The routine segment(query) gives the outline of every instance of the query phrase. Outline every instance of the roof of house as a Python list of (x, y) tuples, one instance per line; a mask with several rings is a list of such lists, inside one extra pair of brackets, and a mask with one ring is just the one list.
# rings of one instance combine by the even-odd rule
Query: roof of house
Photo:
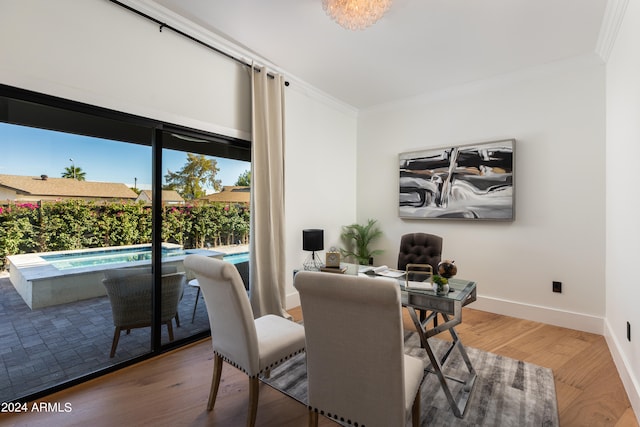
[[(183, 197), (175, 190), (162, 190), (162, 200), (164, 203), (171, 202), (177, 202), (184, 203), (185, 201)], [(152, 198), (152, 190), (142, 190), (140, 195), (144, 194), (151, 202)]]
[(15, 190), (17, 193), (46, 196), (107, 198), (128, 199), (133, 199), (137, 198), (137, 194), (123, 183), (115, 183), (84, 181), (80, 181), (68, 178), (56, 178), (13, 175), (6, 175), (0, 174), (0, 186)]
[(250, 186), (224, 186), (221, 192), (208, 195), (202, 199), (212, 202), (241, 203), (250, 203)]

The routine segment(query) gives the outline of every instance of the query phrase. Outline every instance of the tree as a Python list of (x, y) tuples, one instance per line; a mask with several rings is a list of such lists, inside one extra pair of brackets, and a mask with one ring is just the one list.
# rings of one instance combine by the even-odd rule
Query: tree
[(73, 165), (71, 166), (65, 167), (65, 169), (61, 176), (65, 178), (75, 179), (79, 181), (85, 181), (86, 173), (81, 169), (83, 168), (79, 167)]
[(239, 176), (235, 184), (237, 186), (250, 186), (251, 184), (251, 171), (247, 170)]
[(167, 184), (162, 187), (166, 190), (175, 190), (186, 200), (194, 200), (205, 196), (206, 194), (204, 187), (209, 186), (218, 192), (221, 188), (221, 181), (216, 179), (216, 175), (219, 171), (216, 160), (202, 155), (187, 153), (187, 162), (179, 171), (175, 172), (170, 171), (164, 176)]

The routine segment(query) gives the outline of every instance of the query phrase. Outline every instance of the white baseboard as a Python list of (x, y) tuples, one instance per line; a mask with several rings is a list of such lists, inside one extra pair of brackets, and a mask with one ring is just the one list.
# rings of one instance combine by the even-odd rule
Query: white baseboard
[(297, 292), (293, 292), (291, 293), (286, 295), (286, 297), (285, 306), (287, 310), (296, 307), (300, 306), (300, 300), (299, 293)]
[(585, 314), (565, 311), (546, 307), (527, 304), (501, 299), (483, 296), (478, 296), (476, 301), (469, 306), (471, 308), (489, 312), (553, 325), (582, 331), (596, 334), (603, 335), (604, 331), (604, 318)]
[(616, 337), (612, 332), (611, 325), (605, 319), (605, 331), (604, 335), (608, 345), (611, 354), (624, 387), (639, 424), (640, 424), (640, 385), (637, 380), (630, 374), (631, 370), (630, 368), (631, 364), (622, 351), (620, 344)]
[[(547, 307), (538, 306), (496, 298), (482, 296), (478, 296), (476, 301), (468, 307), (475, 309), (548, 324), (597, 334), (604, 335), (604, 319), (600, 317), (578, 313), (568, 312)], [(298, 292), (292, 292), (286, 296), (286, 308), (289, 309), (300, 305), (300, 300)]]

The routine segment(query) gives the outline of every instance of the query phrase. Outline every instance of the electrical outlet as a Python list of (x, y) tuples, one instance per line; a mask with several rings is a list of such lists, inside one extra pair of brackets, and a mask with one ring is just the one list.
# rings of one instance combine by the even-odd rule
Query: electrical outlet
[(627, 321), (627, 337), (628, 341), (631, 341), (631, 329), (630, 322)]
[(558, 281), (553, 281), (552, 284), (552, 288), (553, 292), (560, 293), (562, 292), (562, 282)]

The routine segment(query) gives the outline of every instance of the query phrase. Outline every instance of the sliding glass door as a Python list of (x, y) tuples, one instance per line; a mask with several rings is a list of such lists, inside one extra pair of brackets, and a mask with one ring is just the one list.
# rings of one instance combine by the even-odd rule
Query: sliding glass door
[(232, 260), (242, 271), (247, 255), (249, 229), (250, 147), (247, 143), (12, 88), (0, 85), (0, 214), (0, 343), (0, 401), (31, 399), (113, 369), (205, 335), (209, 328), (205, 305), (193, 275), (184, 269), (183, 258), (192, 252)]

